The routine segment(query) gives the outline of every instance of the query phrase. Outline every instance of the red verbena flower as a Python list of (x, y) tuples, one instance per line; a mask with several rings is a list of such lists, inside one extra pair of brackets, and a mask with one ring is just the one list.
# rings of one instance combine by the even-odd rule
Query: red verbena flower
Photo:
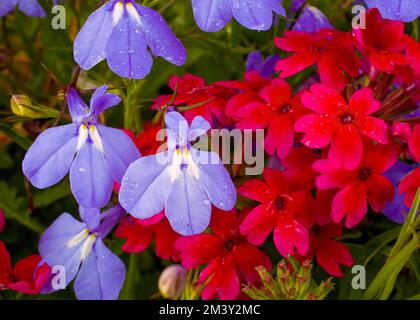
[(387, 125), (383, 120), (370, 115), (380, 108), (380, 102), (374, 99), (370, 88), (364, 88), (357, 91), (351, 96), (348, 104), (338, 92), (321, 84), (316, 84), (311, 87), (311, 93), (305, 92), (302, 97), (302, 102), (305, 107), (314, 111), (314, 114), (306, 115), (301, 118), (296, 122), (295, 127), (296, 131), (305, 133), (302, 143), (311, 148), (322, 148), (331, 144), (328, 155), (330, 162), (335, 168), (339, 168), (343, 166), (347, 169), (353, 169), (358, 166), (363, 153), (362, 144), (362, 137), (363, 135), (371, 138), (382, 144), (388, 143), (387, 129)]
[(338, 223), (346, 216), (346, 227), (351, 228), (358, 224), (363, 218), (367, 211), (367, 201), (375, 212), (380, 212), (384, 209), (386, 201), (392, 201), (394, 194), (394, 188), (392, 184), (383, 174), (397, 161), (400, 151), (399, 147), (393, 144), (385, 145), (375, 145), (370, 141), (365, 142), (363, 158), (358, 166), (352, 170), (338, 169), (334, 167), (329, 159), (318, 160), (314, 165), (314, 169), (322, 174), (316, 178), (316, 184), (319, 189), (325, 189), (340, 188), (339, 192), (335, 195), (332, 204), (331, 214), (334, 222)]
[(291, 189), (287, 179), (281, 171), (266, 168), (263, 173), (264, 181), (257, 179), (253, 179), (245, 182), (237, 191), (243, 196), (261, 203), (251, 211), (245, 218), (240, 227), (241, 233), (247, 236), (249, 241), (256, 245), (262, 245), (270, 233), (274, 230), (274, 244), (281, 255), (285, 257), (294, 253), (296, 247), (299, 254), (306, 255), (309, 245), (309, 237), (308, 228), (314, 223), (313, 206), (313, 198), (308, 190), (295, 190)]
[(9, 289), (26, 294), (34, 295), (39, 294), (42, 289), (49, 279), (50, 275), (50, 267), (45, 263), (39, 266), (41, 259), (40, 255), (32, 255), (18, 261), (12, 269), (10, 258), (10, 255), (2, 241), (0, 241), (0, 290)]
[(146, 156), (154, 154), (158, 151), (158, 148), (162, 145), (163, 141), (159, 141), (157, 136), (159, 132), (162, 128), (160, 124), (154, 125), (150, 122), (146, 122), (142, 131), (136, 136), (132, 131), (125, 129), (124, 131), (132, 140), (140, 151), (142, 156)]
[(359, 49), (368, 59), (372, 67), (380, 71), (387, 72), (392, 72), (395, 66), (408, 64), (407, 58), (403, 55), (403, 51), (407, 43), (407, 37), (404, 33), (404, 23), (400, 21), (394, 21), (382, 18), (377, 8), (368, 10), (366, 17), (366, 28), (353, 29), (353, 34)]
[(353, 46), (351, 33), (343, 32), (327, 29), (322, 29), (314, 33), (298, 31), (289, 31), (285, 32), (285, 37), (275, 39), (276, 46), (283, 50), (295, 53), (293, 56), (277, 61), (276, 70), (280, 72), (280, 77), (285, 78), (295, 74), (314, 64), (317, 64), (321, 81), (325, 84), (340, 91), (343, 90), (347, 82), (345, 74), (351, 77), (357, 76), (359, 71), (360, 63), (355, 53)]
[[(214, 123), (214, 116), (221, 124), (229, 124), (230, 120), (225, 114), (225, 106), (229, 98), (233, 95), (232, 90), (215, 85), (207, 85), (203, 79), (197, 76), (190, 74), (185, 74), (184, 77), (172, 76), (169, 81), (169, 87), (174, 91), (176, 90), (175, 98), (172, 105), (176, 107), (180, 106), (193, 107), (184, 112), (185, 117), (189, 123), (197, 116), (202, 116), (213, 125)], [(155, 103), (154, 108), (161, 108), (161, 107), (169, 104), (173, 98), (172, 94), (163, 95), (155, 99)]]
[(128, 216), (123, 219), (115, 231), (115, 236), (118, 238), (123, 238), (128, 239), (122, 247), (122, 251), (130, 253), (141, 252), (147, 249), (151, 244), (154, 238), (155, 248), (155, 252), (158, 257), (168, 260), (179, 261), (179, 256), (178, 252), (175, 248), (175, 241), (180, 237), (171, 227), (163, 212), (148, 219), (143, 220)]
[(269, 128), (264, 143), (265, 151), (271, 155), (277, 154), (278, 158), (284, 158), (289, 154), (294, 142), (294, 124), (297, 118), (303, 115), (304, 109), (301, 105), (301, 96), (292, 97), (292, 91), (288, 83), (282, 79), (274, 79), (270, 86), (263, 88), (259, 94), (259, 100), (254, 101), (243, 106), (236, 111), (234, 118), (240, 121), (235, 125), (241, 129), (256, 129)]
[(199, 279), (200, 283), (208, 282), (201, 295), (203, 299), (210, 299), (218, 297), (223, 300), (233, 299), (237, 298), (241, 291), (241, 283), (256, 283), (260, 280), (255, 268), (258, 266), (263, 266), (270, 271), (272, 266), (269, 258), (265, 253), (249, 243), (245, 237), (241, 236), (239, 226), (243, 218), (245, 213), (242, 213), (238, 218), (235, 211), (225, 212), (215, 209), (213, 210), (210, 226), (212, 233), (205, 233), (197, 235), (179, 238), (176, 243), (176, 247), (180, 252), (180, 257), (183, 265), (188, 269), (198, 267), (199, 265), (206, 264), (206, 266), (200, 274)]
[(343, 236), (342, 235), (342, 224), (329, 224), (322, 226), (314, 225), (310, 231), (310, 245), (308, 253), (304, 256), (296, 257), (300, 261), (304, 261), (315, 257), (318, 264), (329, 274), (336, 277), (341, 277), (344, 275), (339, 265), (350, 266), (353, 264), (353, 259), (351, 254), (347, 247), (342, 243), (333, 239)]

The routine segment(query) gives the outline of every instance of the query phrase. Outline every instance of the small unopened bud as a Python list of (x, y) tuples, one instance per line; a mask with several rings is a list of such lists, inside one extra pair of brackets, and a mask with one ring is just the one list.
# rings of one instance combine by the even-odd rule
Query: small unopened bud
[(11, 99), (10, 104), (12, 111), (17, 115), (21, 117), (29, 118), (34, 119), (41, 119), (54, 118), (59, 115), (59, 111), (40, 104), (33, 101), (27, 96), (23, 95), (14, 95)]
[(158, 283), (158, 287), (160, 291), (164, 298), (171, 299), (178, 299), (182, 294), (185, 288), (186, 283), (187, 271), (185, 268), (180, 265), (171, 265), (164, 270), (160, 276)]

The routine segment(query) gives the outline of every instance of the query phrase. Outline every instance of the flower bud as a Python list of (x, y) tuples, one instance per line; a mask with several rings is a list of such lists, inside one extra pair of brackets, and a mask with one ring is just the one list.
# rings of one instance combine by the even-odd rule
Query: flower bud
[(53, 118), (58, 117), (59, 111), (37, 103), (33, 101), (28, 97), (24, 95), (14, 95), (11, 99), (10, 103), (12, 111), (17, 115), (22, 117), (34, 119), (42, 119)]
[(182, 294), (184, 290), (186, 284), (187, 270), (180, 265), (171, 265), (164, 270), (160, 276), (158, 283), (159, 289), (164, 298), (171, 299), (178, 299)]

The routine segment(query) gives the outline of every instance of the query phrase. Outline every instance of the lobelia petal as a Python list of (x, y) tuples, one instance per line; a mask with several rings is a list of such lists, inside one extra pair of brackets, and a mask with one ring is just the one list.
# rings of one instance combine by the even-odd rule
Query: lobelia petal
[(102, 85), (104, 86), (99, 87), (94, 93), (91, 98), (90, 106), (90, 110), (93, 115), (97, 116), (102, 112), (109, 108), (119, 104), (121, 102), (121, 98), (118, 96), (114, 94), (110, 93), (106, 93), (107, 89), (107, 85)]
[(201, 116), (196, 116), (193, 120), (190, 127), (188, 138), (189, 141), (193, 141), (197, 139), (199, 137), (206, 134), (211, 129), (211, 125), (210, 124), (206, 119)]
[(29, 16), (36, 17), (45, 17), (46, 15), (45, 11), (44, 10), (37, 0), (20, 0), (19, 3), (19, 9), (27, 15)]
[(420, 14), (420, 8), (418, 0), (366, 0), (367, 8), (378, 8), (382, 16), (387, 19), (408, 22), (414, 21)]
[(172, 187), (166, 199), (165, 206), (165, 213), (173, 229), (178, 233), (182, 235), (192, 235), (202, 233), (209, 225), (211, 214), (211, 203), (208, 198), (208, 196), (202, 185), (191, 175), (184, 170), (182, 170), (176, 180), (172, 182)]
[(88, 230), (92, 230), (98, 227), (100, 223), (100, 210), (97, 208), (87, 208), (80, 206), (79, 209), (80, 216), (82, 220), (87, 226)]
[(200, 29), (206, 32), (216, 32), (220, 30), (231, 20), (233, 15), (232, 13), (230, 4), (225, 0), (192, 0), (192, 5), (194, 17)]
[(85, 224), (78, 221), (69, 214), (67, 213), (62, 213), (53, 223), (50, 227), (45, 230), (40, 239), (39, 244), (39, 251), (42, 258), (50, 267), (59, 266), (63, 266), (66, 274), (65, 283), (66, 281), (66, 286), (74, 279), (79, 269), (81, 262), (80, 244), (72, 247), (68, 246), (69, 241), (74, 237), (80, 233), (86, 228)]
[(137, 10), (141, 18), (142, 26), (144, 34), (148, 47), (150, 47), (153, 55), (162, 57), (169, 62), (175, 65), (180, 66), (184, 64), (186, 60), (186, 50), (178, 38), (174, 34), (160, 14), (154, 10), (147, 8), (147, 7), (136, 4)]
[(141, 21), (136, 21), (125, 12), (120, 20), (111, 33), (106, 48), (106, 53), (108, 64), (111, 70), (122, 77), (137, 79), (142, 79), (150, 72), (153, 62), (152, 56), (150, 54), (147, 50), (146, 39), (142, 29)]
[(22, 164), (23, 172), (33, 185), (38, 188), (46, 188), (59, 182), (69, 171), (76, 151), (77, 139), (75, 135), (77, 126), (73, 124), (50, 128), (41, 133), (30, 148), (26, 154)]
[(14, 9), (18, 2), (18, 0), (2, 0), (4, 1), (0, 1), (0, 17), (3, 17)]
[(77, 35), (74, 44), (74, 56), (75, 60), (83, 69), (88, 70), (106, 58), (106, 48), (109, 38), (114, 27), (113, 23), (112, 14), (108, 9), (106, 5), (104, 5), (91, 14)]
[(329, 29), (333, 29), (333, 28), (327, 17), (317, 8), (313, 6), (307, 5), (303, 8), (301, 13), (295, 23), (292, 30), (297, 31), (303, 31), (312, 33), (324, 28)]
[(99, 124), (97, 127), (103, 143), (105, 159), (111, 171), (113, 178), (119, 183), (120, 183), (129, 165), (140, 157), (140, 153), (135, 145), (128, 135), (125, 134), (122, 130), (108, 127)]
[(236, 203), (236, 190), (234, 185), (228, 172), (221, 161), (219, 155), (213, 152), (198, 151), (192, 148), (191, 154), (195, 163), (196, 163), (199, 169), (199, 174), (198, 183), (202, 185), (211, 203), (216, 207), (222, 210), (227, 211), (233, 209)]
[(70, 184), (72, 192), (78, 203), (82, 206), (90, 208), (103, 208), (109, 201), (112, 193), (113, 185), (113, 181), (110, 169), (104, 157), (104, 154), (97, 149), (93, 143), (87, 142), (78, 152), (70, 171)]
[[(165, 118), (165, 123), (168, 129), (170, 129), (166, 131), (172, 130), (176, 135), (176, 139), (178, 143), (182, 145), (186, 145), (188, 141), (189, 133), (190, 129), (189, 128), (188, 123), (182, 115), (178, 112), (172, 111), (174, 112), (170, 112), (166, 113)], [(168, 135), (171, 134), (168, 131)], [(169, 140), (169, 136), (168, 136), (168, 140)]]
[[(232, 10), (234, 16), (237, 21), (244, 26), (250, 29), (255, 30), (265, 31), (271, 28), (273, 21), (273, 0), (262, 0), (258, 1), (250, 0), (231, 0)], [(275, 9), (279, 11), (278, 5)]]
[[(167, 163), (163, 163), (158, 160), (158, 155), (153, 155), (141, 158), (134, 162), (128, 167), (127, 171), (122, 180), (119, 196), (120, 205), (132, 215), (143, 220), (149, 218), (163, 210), (165, 206), (165, 202), (166, 194), (171, 191), (170, 177)], [(169, 156), (166, 151), (164, 156)]]
[(79, 300), (117, 300), (125, 278), (125, 266), (118, 256), (111, 252), (105, 245), (101, 239), (97, 239), (90, 253), (82, 265), (74, 284), (74, 288), (76, 295)]
[(66, 98), (69, 111), (71, 115), (73, 122), (78, 123), (78, 124), (82, 122), (85, 117), (88, 116), (90, 110), (86, 104), (82, 99), (79, 94), (76, 88), (70, 86), (67, 90), (66, 94)]

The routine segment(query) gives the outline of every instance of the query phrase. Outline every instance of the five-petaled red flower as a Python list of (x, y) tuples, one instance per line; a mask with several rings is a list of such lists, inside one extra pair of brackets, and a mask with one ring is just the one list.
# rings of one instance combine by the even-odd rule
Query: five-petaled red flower
[(393, 144), (383, 145), (375, 144), (370, 141), (366, 141), (364, 147), (364, 154), (359, 166), (352, 170), (337, 169), (332, 166), (331, 161), (326, 159), (316, 161), (313, 168), (322, 174), (317, 177), (316, 184), (319, 189), (326, 189), (339, 188), (340, 190), (333, 199), (331, 213), (334, 222), (338, 223), (346, 216), (346, 227), (351, 228), (355, 226), (363, 219), (367, 212), (367, 203), (368, 201), (373, 211), (380, 212), (384, 209), (386, 202), (392, 200), (394, 195), (394, 188), (391, 182), (383, 175), (398, 159), (400, 152), (400, 148)]
[(305, 109), (301, 105), (301, 96), (292, 97), (292, 91), (288, 83), (282, 79), (276, 79), (272, 81), (271, 85), (264, 88), (259, 92), (259, 99), (252, 101), (238, 109), (234, 114), (234, 118), (239, 120), (236, 126), (241, 129), (256, 129), (269, 128), (264, 143), (265, 151), (271, 155), (276, 154), (280, 158), (284, 158), (289, 154), (294, 142), (294, 123), (303, 113)]
[(237, 191), (243, 196), (261, 203), (251, 211), (246, 217), (240, 227), (242, 234), (247, 236), (249, 241), (256, 245), (262, 245), (270, 233), (274, 230), (274, 243), (277, 249), (282, 256), (286, 257), (293, 254), (296, 248), (298, 253), (302, 255), (306, 254), (309, 247), (309, 237), (308, 228), (314, 223), (313, 204), (313, 199), (309, 190), (294, 190), (290, 188), (288, 180), (281, 171), (266, 168), (263, 173), (264, 181), (257, 179), (247, 180)]
[(183, 265), (188, 269), (196, 267), (203, 264), (207, 264), (199, 276), (200, 283), (208, 282), (202, 292), (202, 299), (210, 299), (218, 297), (224, 300), (237, 298), (241, 291), (241, 283), (256, 283), (260, 280), (255, 268), (263, 265), (266, 269), (271, 270), (271, 262), (269, 258), (265, 253), (249, 243), (245, 237), (241, 236), (239, 226), (245, 214), (244, 212), (238, 217), (235, 211), (225, 212), (215, 209), (213, 210), (210, 226), (212, 233), (205, 233), (197, 235), (179, 238), (176, 243), (176, 247), (180, 252), (180, 257)]
[(155, 252), (158, 257), (168, 260), (179, 261), (179, 255), (175, 247), (175, 241), (180, 237), (171, 227), (163, 212), (148, 219), (143, 220), (128, 216), (123, 219), (115, 231), (115, 236), (118, 238), (126, 238), (127, 240), (122, 247), (123, 251), (128, 253), (141, 252), (145, 250), (150, 246), (153, 239), (155, 240)]
[(276, 70), (280, 72), (280, 77), (285, 78), (295, 74), (314, 64), (317, 64), (321, 81), (325, 84), (340, 91), (343, 90), (347, 82), (345, 74), (351, 77), (357, 76), (359, 71), (360, 63), (355, 53), (352, 42), (352, 37), (350, 33), (337, 31), (328, 29), (322, 29), (314, 33), (310, 33), (301, 31), (289, 31), (285, 32), (285, 37), (275, 39), (276, 46), (283, 50), (295, 53), (293, 56), (277, 61)]
[(304, 256), (297, 256), (299, 261), (303, 261), (311, 259), (315, 256), (317, 263), (329, 274), (336, 277), (341, 277), (344, 275), (339, 265), (350, 266), (353, 264), (353, 259), (351, 254), (347, 247), (342, 243), (333, 239), (343, 236), (342, 235), (342, 224), (331, 224), (322, 226), (314, 225), (310, 231), (310, 247), (308, 253)]
[(338, 92), (321, 84), (316, 84), (311, 87), (312, 93), (305, 92), (302, 97), (302, 102), (304, 106), (314, 111), (314, 114), (306, 115), (301, 118), (296, 122), (295, 127), (296, 131), (305, 133), (302, 143), (311, 148), (322, 148), (331, 144), (328, 155), (329, 162), (336, 168), (355, 169), (359, 164), (363, 154), (362, 141), (363, 135), (371, 138), (382, 144), (388, 143), (387, 124), (381, 119), (371, 115), (380, 108), (380, 102), (374, 99), (370, 88), (364, 88), (357, 91), (351, 96), (348, 104)]
[(393, 72), (395, 65), (405, 65), (409, 62), (402, 52), (405, 48), (407, 44), (408, 38), (404, 33), (404, 23), (399, 21), (395, 21), (384, 19), (376, 8), (368, 10), (366, 17), (366, 28), (362, 28), (354, 29), (353, 32), (358, 48), (369, 60), (372, 67), (380, 71), (389, 72)]
[(41, 290), (50, 278), (50, 268), (46, 263), (39, 265), (42, 258), (38, 255), (32, 255), (18, 261), (12, 269), (10, 258), (10, 255), (2, 241), (0, 241), (0, 290), (9, 289), (26, 294), (34, 295), (39, 294)]

